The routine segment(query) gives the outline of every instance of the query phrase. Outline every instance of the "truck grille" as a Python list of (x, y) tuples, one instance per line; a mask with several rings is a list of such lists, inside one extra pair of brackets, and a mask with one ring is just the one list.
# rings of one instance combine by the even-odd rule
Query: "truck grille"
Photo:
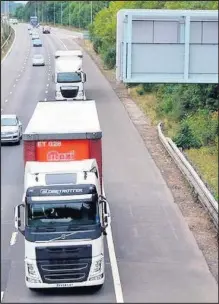
[(90, 271), (91, 263), (91, 259), (88, 259), (84, 260), (49, 260), (39, 261), (38, 264), (39, 271), (41, 275), (43, 282), (46, 283), (50, 284), (55, 283), (67, 283), (82, 282), (87, 280)]
[(48, 247), (40, 247), (36, 248), (37, 265), (43, 282), (48, 284), (61, 283), (67, 283), (82, 282), (87, 280), (89, 274), (92, 261), (92, 245), (80, 245), (82, 246)]
[(61, 89), (61, 93), (64, 98), (75, 98), (78, 94), (78, 89), (66, 90)]

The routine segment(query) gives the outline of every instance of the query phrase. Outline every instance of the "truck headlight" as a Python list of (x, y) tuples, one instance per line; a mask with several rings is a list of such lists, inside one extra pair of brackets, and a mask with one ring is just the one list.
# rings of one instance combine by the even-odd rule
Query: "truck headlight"
[(37, 273), (33, 264), (27, 263), (27, 267), (28, 273), (31, 277), (38, 277)]
[(101, 272), (102, 268), (103, 260), (103, 258), (100, 259), (94, 262), (93, 268), (92, 271), (93, 275), (95, 273)]

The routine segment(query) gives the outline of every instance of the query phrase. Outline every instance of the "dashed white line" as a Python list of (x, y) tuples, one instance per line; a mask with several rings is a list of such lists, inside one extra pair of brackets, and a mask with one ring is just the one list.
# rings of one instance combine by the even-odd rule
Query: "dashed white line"
[(6, 99), (5, 102), (6, 103), (9, 101)]
[(47, 101), (47, 98), (45, 98), (44, 101)]
[(3, 111), (2, 107), (1, 109), (1, 113)]
[(3, 298), (4, 292), (1, 291), (1, 303)]
[(16, 83), (18, 80), (20, 79), (16, 79)]
[(15, 87), (17, 85), (15, 84), (12, 86)]
[(20, 75), (19, 73), (18, 77), (22, 76)]
[(9, 93), (12, 94), (12, 91)]
[(46, 94), (48, 94), (48, 91), (45, 91)]
[(10, 242), (10, 245), (13, 246), (16, 242), (16, 240), (18, 232), (13, 232), (12, 235)]
[(47, 84), (47, 88), (49, 85), (50, 84)]

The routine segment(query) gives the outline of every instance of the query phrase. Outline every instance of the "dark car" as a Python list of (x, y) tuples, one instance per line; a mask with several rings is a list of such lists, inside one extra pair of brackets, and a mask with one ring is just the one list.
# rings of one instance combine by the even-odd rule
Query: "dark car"
[(39, 39), (34, 39), (33, 42), (33, 47), (42, 47), (42, 41)]
[(49, 27), (43, 27), (43, 34), (50, 34), (50, 30), (51, 31)]

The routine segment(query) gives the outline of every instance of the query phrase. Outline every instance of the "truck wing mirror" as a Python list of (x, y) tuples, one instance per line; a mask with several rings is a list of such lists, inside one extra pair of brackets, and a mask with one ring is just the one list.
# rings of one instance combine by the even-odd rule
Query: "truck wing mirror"
[(82, 75), (82, 82), (85, 83), (86, 81), (86, 73), (83, 72)]
[(15, 207), (15, 228), (21, 232), (23, 235), (24, 233), (24, 231), (20, 229), (21, 225), (21, 215), (20, 208), (25, 206), (23, 205), (25, 204), (21, 204)]
[(102, 231), (104, 234), (105, 236), (106, 234), (106, 229), (111, 223), (111, 217), (110, 212), (109, 205), (105, 198), (103, 197), (101, 197), (100, 204), (102, 204), (102, 223), (103, 221)]

